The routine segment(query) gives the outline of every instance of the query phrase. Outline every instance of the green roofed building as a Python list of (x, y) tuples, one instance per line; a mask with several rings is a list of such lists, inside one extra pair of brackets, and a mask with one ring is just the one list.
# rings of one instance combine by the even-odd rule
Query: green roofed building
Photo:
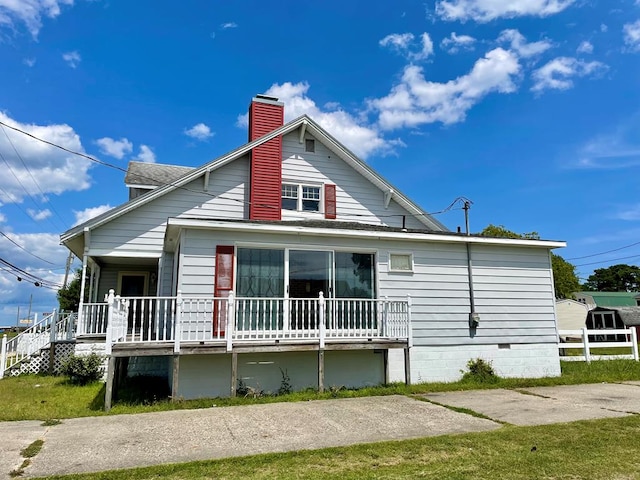
[(590, 308), (601, 307), (613, 307), (636, 306), (640, 305), (640, 294), (637, 292), (578, 292), (574, 294), (577, 301), (587, 304)]

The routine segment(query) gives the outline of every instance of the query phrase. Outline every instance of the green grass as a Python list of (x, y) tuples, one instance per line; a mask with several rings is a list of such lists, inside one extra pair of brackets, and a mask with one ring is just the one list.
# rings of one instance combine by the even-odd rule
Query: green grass
[(577, 422), (567, 424), (527, 427), (506, 426), (491, 432), (450, 435), (422, 439), (263, 455), (88, 474), (50, 477), (54, 479), (84, 479), (141, 480), (161, 478), (171, 480), (194, 479), (315, 479), (338, 478), (343, 480), (356, 479), (397, 479), (402, 478), (443, 479), (471, 479), (484, 480), (505, 479), (522, 480), (535, 478), (571, 480), (584, 479), (623, 479), (640, 478), (637, 443), (640, 433), (640, 416)]
[[(166, 400), (155, 401), (151, 400), (116, 402), (109, 414), (122, 414), (212, 407), (219, 406), (242, 405), (315, 400), (322, 399), (390, 395), (398, 394), (405, 395), (434, 392), (496, 388), (516, 389), (529, 387), (592, 383), (612, 383), (631, 380), (640, 380), (640, 362), (629, 360), (612, 360), (588, 363), (580, 362), (562, 362), (562, 376), (536, 379), (510, 379), (498, 378), (495, 382), (489, 383), (466, 381), (447, 383), (426, 383), (411, 385), (397, 384), (353, 390), (343, 389), (320, 393), (310, 390), (279, 396), (265, 396), (254, 398), (224, 398), (170, 401)], [(20, 376), (0, 380), (0, 421), (21, 420), (39, 420), (53, 423), (58, 419), (103, 415), (104, 385), (99, 383), (82, 386), (72, 385), (63, 378), (47, 376)]]
[(24, 448), (21, 452), (22, 457), (26, 458), (30, 458), (34, 457), (39, 453), (42, 448), (44, 441), (40, 439), (33, 442), (28, 446)]

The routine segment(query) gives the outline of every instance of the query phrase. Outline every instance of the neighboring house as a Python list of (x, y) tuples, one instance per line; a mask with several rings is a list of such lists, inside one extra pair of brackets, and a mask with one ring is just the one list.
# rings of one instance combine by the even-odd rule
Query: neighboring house
[[(586, 327), (589, 329), (624, 329), (628, 327), (635, 327), (638, 334), (640, 334), (640, 307), (634, 306), (620, 306), (618, 307), (596, 307), (588, 312), (586, 319)], [(613, 335), (598, 335), (596, 340), (614, 340)], [(623, 338), (623, 335), (618, 335), (619, 338)]]
[(591, 309), (598, 307), (610, 307), (633, 306), (639, 305), (636, 299), (638, 292), (576, 292), (574, 296), (576, 300), (587, 305)]
[[(131, 200), (62, 234), (62, 243), (83, 261), (83, 286), (90, 301), (80, 305), (77, 351), (97, 349), (108, 354), (107, 405), (122, 376), (149, 373), (166, 379), (175, 398), (234, 395), (239, 385), (274, 392), (287, 374), (294, 389), (372, 385), (393, 381), (457, 381), (470, 358), (491, 360), (499, 375), (533, 377), (560, 374), (550, 249), (566, 246), (563, 242), (482, 237), (453, 233), (399, 191), (306, 115), (283, 125), (283, 104), (270, 97), (256, 96), (249, 107), (249, 143), (197, 168), (189, 169), (132, 163), (127, 178)], [(435, 179), (423, 178), (425, 189)]]
[(556, 310), (558, 330), (575, 330), (584, 328), (589, 310), (589, 306), (585, 303), (579, 302), (575, 300), (568, 299), (556, 300)]

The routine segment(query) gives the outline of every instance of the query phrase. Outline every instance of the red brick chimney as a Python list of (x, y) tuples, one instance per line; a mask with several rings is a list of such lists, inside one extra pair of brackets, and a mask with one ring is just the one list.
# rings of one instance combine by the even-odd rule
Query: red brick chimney
[[(282, 150), (282, 138), (279, 136), (253, 149), (251, 154), (250, 199), (249, 218), (260, 220), (281, 220)], [(276, 98), (263, 95), (257, 95), (252, 100), (249, 110), (249, 138), (250, 142), (284, 125), (284, 104)]]

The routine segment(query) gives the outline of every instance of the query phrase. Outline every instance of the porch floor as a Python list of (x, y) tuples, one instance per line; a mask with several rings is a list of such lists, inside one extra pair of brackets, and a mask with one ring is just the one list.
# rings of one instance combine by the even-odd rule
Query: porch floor
[[(120, 342), (112, 346), (112, 356), (117, 357), (148, 356), (208, 354), (248, 353), (277, 352), (316, 351), (321, 350), (317, 339), (310, 338), (308, 339), (269, 340), (249, 340), (245, 341), (239, 340), (234, 341), (232, 351), (228, 351), (226, 341), (222, 340), (192, 341), (184, 341), (180, 343), (180, 352), (174, 352), (174, 342)], [(376, 338), (368, 339), (326, 339), (323, 350), (352, 350), (375, 349), (388, 350), (386, 349), (408, 348), (407, 341), (391, 340)]]

